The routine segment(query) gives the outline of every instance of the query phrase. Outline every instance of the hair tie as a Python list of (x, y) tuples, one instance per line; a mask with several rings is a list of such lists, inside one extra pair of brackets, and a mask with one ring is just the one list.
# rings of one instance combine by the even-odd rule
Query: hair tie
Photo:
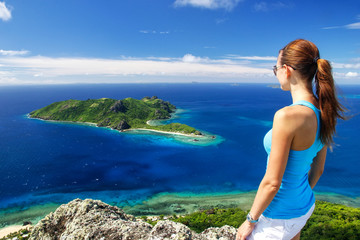
[(313, 60), (314, 63), (317, 63), (317, 60), (321, 59), (319, 57), (315, 57)]

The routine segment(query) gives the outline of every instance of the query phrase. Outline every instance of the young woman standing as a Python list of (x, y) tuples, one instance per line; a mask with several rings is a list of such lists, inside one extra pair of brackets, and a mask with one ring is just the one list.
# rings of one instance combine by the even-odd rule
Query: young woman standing
[[(327, 149), (332, 144), (337, 118), (344, 119), (342, 106), (337, 99), (330, 64), (327, 60), (321, 59), (317, 47), (310, 41), (299, 39), (288, 43), (279, 53), (277, 63), (273, 69), (283, 91), (290, 91), (292, 98), (293, 104), (277, 111), (273, 120), (273, 128), (264, 136), (264, 147), (268, 154), (267, 167), (266, 172), (260, 184), (253, 204), (246, 221), (239, 227), (236, 240), (255, 239), (300, 239), (300, 232), (315, 208), (315, 199), (312, 190), (319, 179), (324, 169)], [(313, 90), (313, 79), (315, 79), (315, 94)]]

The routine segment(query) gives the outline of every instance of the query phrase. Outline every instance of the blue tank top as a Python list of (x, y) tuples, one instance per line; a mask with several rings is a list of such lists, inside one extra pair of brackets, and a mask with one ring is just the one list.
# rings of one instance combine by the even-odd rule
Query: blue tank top
[[(290, 150), (286, 167), (280, 188), (273, 200), (263, 213), (264, 216), (277, 219), (287, 219), (296, 218), (306, 214), (315, 202), (315, 198), (308, 181), (308, 175), (313, 159), (323, 147), (323, 144), (320, 139), (320, 123), (321, 111), (309, 102), (301, 100), (289, 106), (298, 105), (302, 105), (311, 108), (316, 113), (317, 119), (317, 131), (315, 140), (311, 147), (305, 150), (300, 151)], [(267, 160), (268, 162), (271, 148), (272, 129), (264, 136), (264, 146), (268, 156)]]

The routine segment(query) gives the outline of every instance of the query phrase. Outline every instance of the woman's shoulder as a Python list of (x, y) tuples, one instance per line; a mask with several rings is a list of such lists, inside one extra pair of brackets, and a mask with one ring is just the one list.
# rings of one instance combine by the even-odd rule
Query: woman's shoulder
[(276, 125), (286, 129), (291, 132), (295, 132), (304, 130), (312, 126), (316, 125), (316, 115), (313, 110), (307, 107), (299, 105), (295, 105), (293, 106), (288, 106), (280, 109), (275, 113), (274, 120), (274, 126)]
[(283, 118), (289, 118), (291, 119), (296, 118), (294, 119), (301, 118), (305, 118), (310, 117), (315, 115), (315, 113), (311, 108), (301, 105), (293, 105), (291, 106), (287, 106), (278, 110), (275, 115), (276, 116)]
[(316, 120), (316, 115), (313, 110), (307, 107), (300, 105), (295, 105), (291, 106), (288, 106), (280, 109), (275, 113), (274, 120), (274, 124), (278, 124), (284, 126), (285, 126), (285, 124), (289, 127), (295, 130), (307, 124)]
[(303, 115), (303, 111), (300, 110), (303, 110), (298, 107), (300, 105), (295, 105), (293, 106), (287, 106), (280, 109), (275, 113), (274, 119), (282, 120), (293, 119), (298, 117), (302, 115)]

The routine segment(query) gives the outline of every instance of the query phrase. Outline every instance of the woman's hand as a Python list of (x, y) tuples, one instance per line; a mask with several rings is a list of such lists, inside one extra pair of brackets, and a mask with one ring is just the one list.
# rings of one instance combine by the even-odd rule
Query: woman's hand
[(236, 240), (246, 240), (246, 238), (250, 235), (253, 230), (255, 226), (255, 223), (250, 223), (249, 221), (245, 220), (241, 226), (238, 229), (236, 237)]

